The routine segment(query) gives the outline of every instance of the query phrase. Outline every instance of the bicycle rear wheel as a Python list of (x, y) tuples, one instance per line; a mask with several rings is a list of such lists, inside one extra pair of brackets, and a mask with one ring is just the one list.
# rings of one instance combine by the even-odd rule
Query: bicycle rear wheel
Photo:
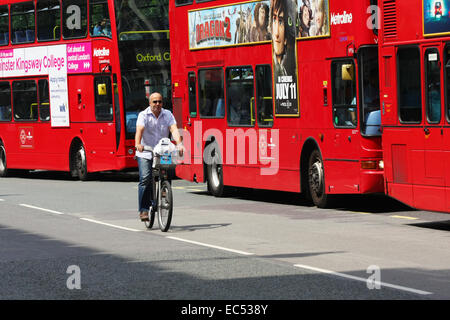
[(161, 203), (158, 204), (158, 220), (161, 231), (166, 232), (169, 230), (172, 217), (173, 209), (173, 198), (171, 186), (168, 180), (161, 183), (161, 196), (160, 194)]

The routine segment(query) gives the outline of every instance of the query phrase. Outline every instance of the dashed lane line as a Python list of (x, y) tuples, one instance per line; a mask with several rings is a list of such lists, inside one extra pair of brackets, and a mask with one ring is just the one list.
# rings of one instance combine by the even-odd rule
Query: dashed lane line
[(129, 228), (112, 224), (107, 223), (100, 221), (87, 218), (80, 218), (80, 220), (86, 221), (94, 223), (101, 225), (107, 226), (123, 230), (134, 232), (141, 232), (141, 230), (133, 229), (134, 228)]
[[(141, 230), (134, 229), (111, 224), (92, 219), (86, 218), (80, 218), (80, 220), (86, 221), (97, 224), (111, 227), (128, 231), (136, 232), (140, 232)], [(45, 212), (60, 215), (64, 215), (64, 213), (57, 211), (39, 207), (34, 206), (26, 204), (19, 204), (20, 206)]]
[(418, 220), (419, 218), (412, 217), (406, 216), (394, 215), (389, 217), (401, 219), (412, 220)]
[(44, 208), (34, 206), (26, 204), (19, 204), (20, 206), (29, 208), (42, 211), (49, 213), (60, 215), (64, 215), (64, 213), (57, 211)]
[(168, 236), (166, 238), (179, 241), (185, 242), (198, 245), (201, 246), (213, 248), (221, 250), (235, 253), (243, 255), (253, 255), (255, 254), (239, 250), (232, 249), (214, 245), (208, 244), (190, 240), (188, 240), (176, 237)]
[[(323, 273), (335, 276), (363, 282), (368, 283), (368, 279), (346, 274), (328, 270), (309, 266), (300, 264), (296, 264), (293, 266), (300, 268), (309, 270), (321, 273)], [(429, 292), (412, 288), (401, 286), (383, 282), (377, 282), (383, 287), (387, 287), (398, 290), (410, 292), (421, 295), (430, 295), (434, 293), (430, 292)]]

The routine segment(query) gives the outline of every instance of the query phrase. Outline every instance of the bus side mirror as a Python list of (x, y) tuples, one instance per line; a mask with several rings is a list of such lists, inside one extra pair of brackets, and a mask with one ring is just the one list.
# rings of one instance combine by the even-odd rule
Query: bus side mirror
[(106, 89), (106, 84), (102, 83), (103, 84), (98, 84), (97, 87), (97, 94), (100, 96), (106, 95), (107, 94)]
[(341, 74), (342, 72), (342, 80), (348, 80), (353, 81), (354, 77), (354, 66), (351, 64), (346, 64), (342, 65)]

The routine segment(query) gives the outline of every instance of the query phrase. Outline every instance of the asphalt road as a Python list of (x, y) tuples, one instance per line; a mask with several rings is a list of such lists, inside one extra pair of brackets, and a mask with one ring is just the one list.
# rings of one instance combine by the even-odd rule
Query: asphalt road
[(175, 205), (172, 228), (164, 234), (156, 226), (150, 231), (139, 221), (136, 210), (137, 194), (137, 173), (108, 173), (97, 175), (89, 182), (73, 181), (67, 174), (51, 172), (34, 172), (0, 179), (0, 299), (46, 299), (229, 300), (314, 300), (321, 299), (344, 300), (402, 300), (450, 299), (450, 236), (450, 216), (446, 214), (416, 211), (382, 195), (341, 197), (332, 209), (318, 209), (309, 205), (297, 194), (237, 188), (226, 198), (215, 198), (207, 194), (205, 185), (178, 180), (173, 181)]

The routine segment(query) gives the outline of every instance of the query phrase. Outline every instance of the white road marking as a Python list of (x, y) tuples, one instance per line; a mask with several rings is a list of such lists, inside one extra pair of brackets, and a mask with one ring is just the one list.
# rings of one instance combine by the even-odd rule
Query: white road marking
[(94, 223), (111, 227), (128, 231), (136, 232), (140, 232), (141, 230), (134, 229), (120, 226), (107, 223), (96, 220), (85, 218), (80, 218), (80, 220), (82, 220)]
[(394, 215), (389, 217), (401, 219), (412, 220), (418, 220), (418, 218), (406, 216)]
[(44, 208), (42, 208), (26, 204), (21, 204), (19, 205), (25, 207), (42, 211), (46, 212), (60, 215), (64, 215), (64, 213), (57, 211)]
[(240, 254), (243, 255), (254, 255), (253, 253), (249, 253), (244, 251), (232, 249), (214, 245), (208, 244), (190, 240), (188, 240), (176, 237), (169, 236), (165, 238), (185, 242), (202, 246), (213, 248), (225, 251), (227, 251)]
[[(306, 265), (296, 264), (293, 266), (300, 268), (306, 269), (322, 273), (324, 273), (336, 276), (350, 279), (367, 283), (368, 279), (363, 278), (350, 275), (332, 271), (324, 269), (308, 266)], [(411, 288), (406, 287), (387, 283), (381, 282), (380, 283), (381, 286), (387, 287), (399, 290), (410, 292), (417, 294), (424, 295), (430, 295), (434, 293), (430, 292), (429, 292)]]

